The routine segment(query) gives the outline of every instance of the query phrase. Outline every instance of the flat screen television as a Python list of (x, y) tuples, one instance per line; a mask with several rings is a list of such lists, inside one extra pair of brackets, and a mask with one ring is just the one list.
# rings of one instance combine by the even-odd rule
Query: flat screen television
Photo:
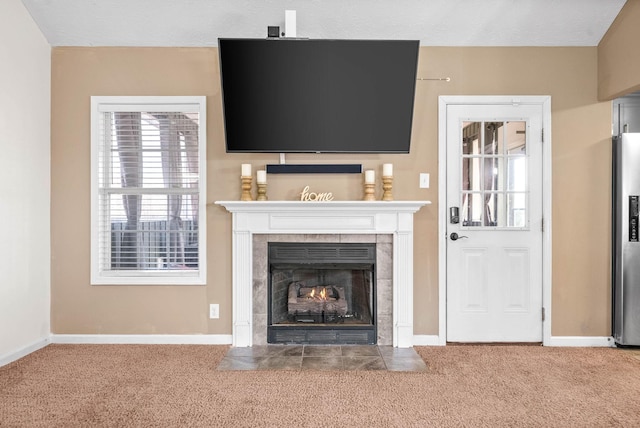
[(301, 39), (219, 39), (219, 49), (226, 144), (226, 152), (327, 153), (409, 153), (410, 146), (419, 44), (418, 40), (323, 40)]

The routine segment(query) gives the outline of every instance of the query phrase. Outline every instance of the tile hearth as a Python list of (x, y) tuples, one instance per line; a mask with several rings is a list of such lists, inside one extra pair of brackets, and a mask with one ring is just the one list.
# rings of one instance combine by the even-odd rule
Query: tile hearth
[(427, 366), (413, 348), (395, 348), (391, 346), (356, 345), (266, 345), (249, 347), (232, 347), (220, 363), (217, 369), (222, 371), (231, 370), (328, 370), (350, 371), (367, 370), (406, 371), (414, 372), (427, 371)]

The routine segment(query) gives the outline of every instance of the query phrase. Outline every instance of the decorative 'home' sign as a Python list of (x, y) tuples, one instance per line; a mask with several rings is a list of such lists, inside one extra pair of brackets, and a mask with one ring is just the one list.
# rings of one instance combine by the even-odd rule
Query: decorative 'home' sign
[(331, 192), (326, 192), (318, 193), (309, 191), (309, 186), (305, 186), (301, 193), (300, 201), (306, 201), (304, 202), (315, 201), (333, 201), (333, 196)]

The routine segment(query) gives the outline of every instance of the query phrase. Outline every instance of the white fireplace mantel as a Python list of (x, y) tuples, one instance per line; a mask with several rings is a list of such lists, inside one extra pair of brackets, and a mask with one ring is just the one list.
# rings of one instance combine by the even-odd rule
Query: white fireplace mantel
[(413, 214), (430, 201), (340, 201), (318, 202), (280, 201), (218, 201), (214, 203), (225, 207), (233, 216), (232, 257), (233, 269), (232, 294), (233, 316), (232, 346), (243, 347), (252, 346), (252, 282), (252, 234), (393, 234), (393, 345), (397, 347), (411, 347), (413, 343)]

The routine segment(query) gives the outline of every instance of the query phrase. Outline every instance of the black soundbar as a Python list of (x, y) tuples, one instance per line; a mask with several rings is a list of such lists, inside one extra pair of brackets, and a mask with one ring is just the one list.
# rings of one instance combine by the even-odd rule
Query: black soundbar
[(350, 173), (354, 174), (358, 173), (362, 173), (362, 164), (270, 164), (266, 166), (266, 172), (272, 174), (313, 174), (330, 173), (334, 174), (341, 173)]

